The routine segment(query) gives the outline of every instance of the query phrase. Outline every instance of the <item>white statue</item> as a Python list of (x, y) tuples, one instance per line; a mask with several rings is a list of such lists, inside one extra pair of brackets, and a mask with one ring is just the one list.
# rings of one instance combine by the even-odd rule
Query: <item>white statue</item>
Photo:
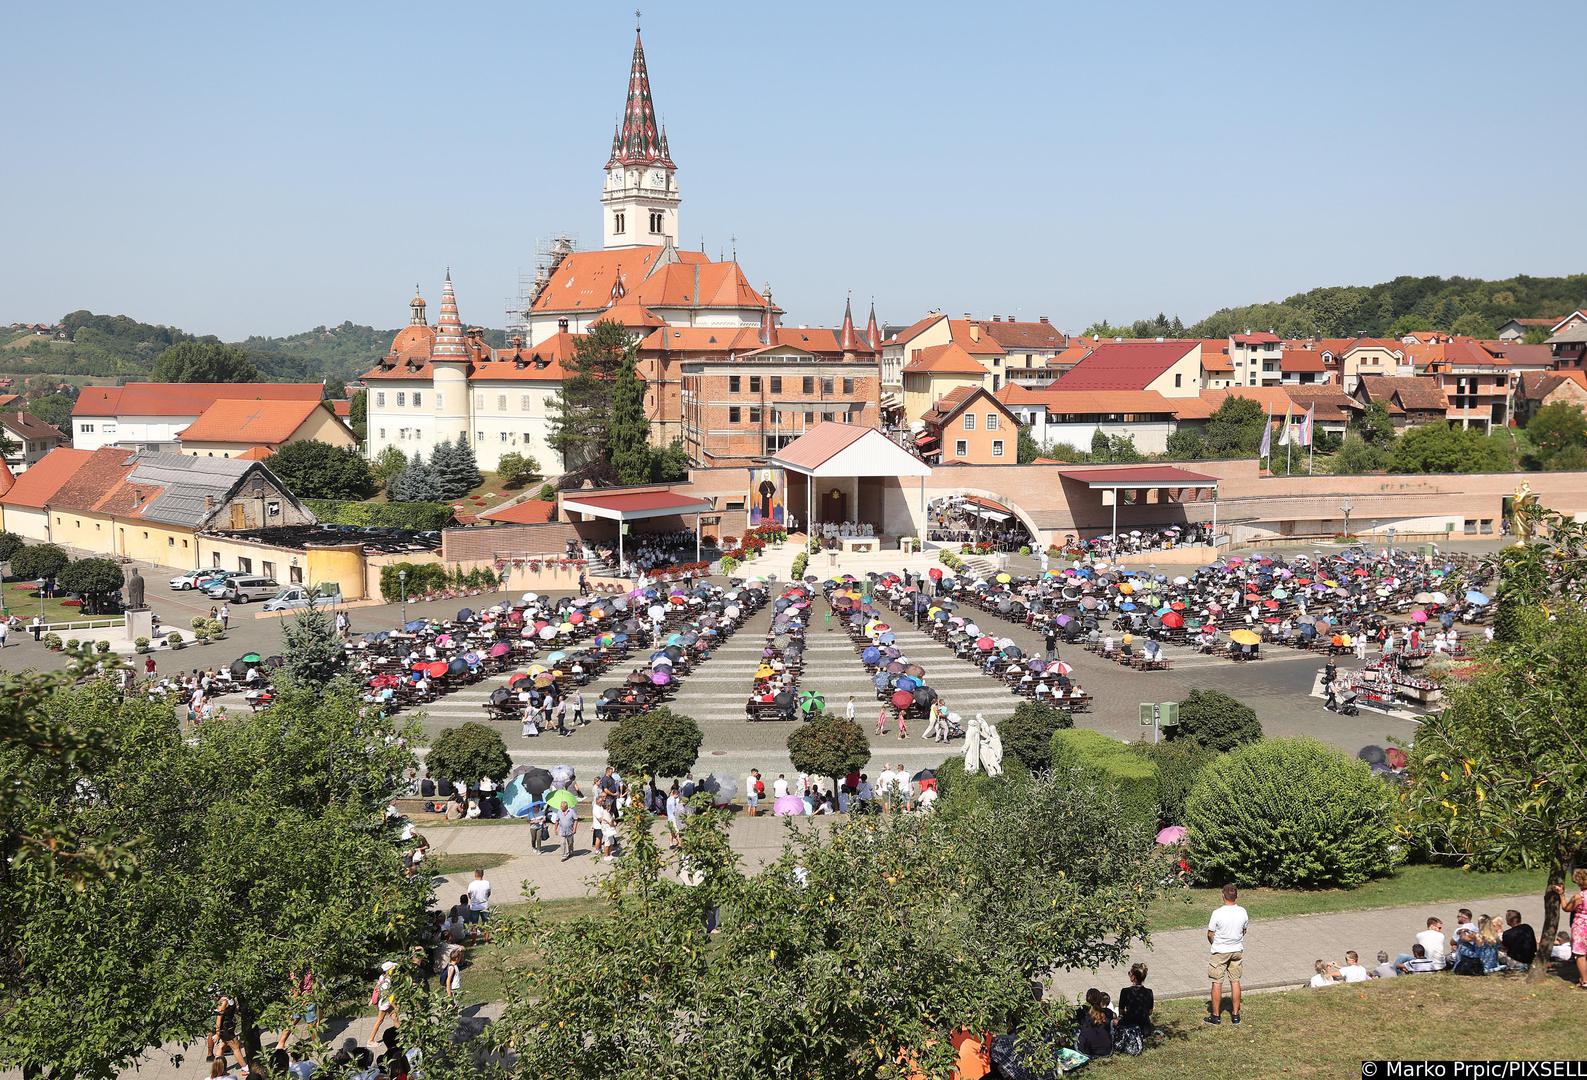
[(979, 772), (981, 767), (980, 746), (981, 740), (980, 713), (965, 726), (964, 762), (965, 774), (974, 774)]
[(1003, 750), (1000, 735), (996, 727), (986, 720), (980, 713), (976, 718), (981, 734), (980, 760), (982, 766), (989, 777), (998, 777), (1002, 775)]

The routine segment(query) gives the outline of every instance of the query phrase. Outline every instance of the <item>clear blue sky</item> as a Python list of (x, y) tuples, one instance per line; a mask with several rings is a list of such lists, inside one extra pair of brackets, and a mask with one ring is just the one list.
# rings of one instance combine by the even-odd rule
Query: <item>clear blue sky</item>
[[(681, 171), (683, 243), (717, 252), (732, 237), (753, 283), (770, 282), (791, 323), (834, 324), (849, 289), (861, 309), (873, 294), (883, 321), (906, 322), (928, 309), (1049, 316), (1065, 329), (1165, 312), (1192, 320), (1221, 305), (1276, 298), (1316, 285), (1377, 282), (1405, 272), (1496, 276), (1577, 272), (1587, 266), (1579, 4), (1372, 3), (641, 3), (653, 91)], [(7, 7), (0, 98), (8, 104), (0, 160), (0, 321), (53, 318), (80, 306), (217, 334), (285, 333), (345, 320), (398, 326), (416, 281), (435, 304), (444, 267), (451, 265), (464, 320), (496, 327), (539, 238), (567, 229), (598, 246), (601, 171), (624, 95), (634, 25), (631, 3), (39, 3)]]

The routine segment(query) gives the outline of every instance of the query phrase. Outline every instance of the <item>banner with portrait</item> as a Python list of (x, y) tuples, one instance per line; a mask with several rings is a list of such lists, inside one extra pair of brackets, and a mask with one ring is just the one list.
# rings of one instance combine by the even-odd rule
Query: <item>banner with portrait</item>
[(762, 467), (749, 469), (748, 521), (751, 527), (766, 525), (784, 525), (786, 521), (785, 499), (786, 495), (785, 470), (779, 468)]

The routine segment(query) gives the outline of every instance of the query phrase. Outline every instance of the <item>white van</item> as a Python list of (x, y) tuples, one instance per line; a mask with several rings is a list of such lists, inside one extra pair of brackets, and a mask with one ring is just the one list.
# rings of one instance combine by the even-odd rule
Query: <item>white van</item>
[(254, 600), (267, 600), (275, 596), (281, 588), (278, 582), (271, 578), (259, 576), (239, 576), (229, 579), (222, 590), (216, 590), (225, 600), (239, 604), (245, 604)]
[(312, 602), (317, 606), (331, 606), (340, 605), (343, 601), (337, 584), (322, 584), (314, 586), (312, 592), (301, 585), (292, 585), (281, 591), (264, 605), (265, 611), (278, 611), (304, 607), (308, 606), (312, 595)]

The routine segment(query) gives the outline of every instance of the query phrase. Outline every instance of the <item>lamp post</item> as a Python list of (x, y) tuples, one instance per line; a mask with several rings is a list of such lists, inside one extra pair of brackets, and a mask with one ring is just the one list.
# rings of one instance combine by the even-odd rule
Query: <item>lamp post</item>
[(39, 626), (35, 633), (35, 639), (39, 640), (41, 636), (44, 621), (45, 607), (45, 588), (47, 584), (47, 579), (42, 577), (36, 581), (40, 603)]
[(408, 620), (406, 617), (407, 612), (406, 581), (408, 575), (406, 569), (399, 569), (399, 582), (401, 594), (401, 599), (402, 621), (405, 627)]
[(1350, 533), (1349, 524), (1350, 513), (1353, 509), (1353, 504), (1347, 501), (1339, 507), (1344, 515), (1344, 527), (1343, 531), (1347, 544)]
[(1395, 552), (1395, 540), (1396, 530), (1393, 526), (1387, 529), (1389, 552), (1392, 556)]

